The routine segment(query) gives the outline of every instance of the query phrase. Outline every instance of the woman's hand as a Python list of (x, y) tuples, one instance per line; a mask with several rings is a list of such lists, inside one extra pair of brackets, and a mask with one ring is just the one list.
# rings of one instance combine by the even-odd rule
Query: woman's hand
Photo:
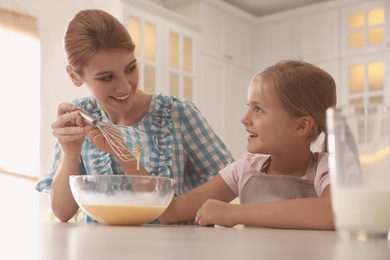
[(85, 133), (84, 124), (81, 117), (78, 112), (75, 111), (77, 107), (76, 105), (68, 103), (63, 103), (58, 106), (57, 118), (51, 125), (52, 130), (52, 134), (56, 137), (65, 155), (66, 154), (71, 154), (75, 156), (79, 155), (81, 151), (81, 147), (84, 141), (86, 132)]
[[(134, 157), (132, 153), (128, 150), (127, 146), (120, 133), (118, 129), (114, 126), (110, 124), (103, 122), (98, 122), (101, 126), (100, 128), (106, 133), (106, 137), (99, 128), (90, 126), (85, 127), (86, 132), (90, 140), (94, 146), (101, 150), (111, 154), (119, 159), (117, 153), (122, 154), (128, 159)], [(114, 151), (113, 146), (115, 149)]]
[(197, 223), (201, 226), (212, 226), (216, 225), (228, 227), (232, 227), (238, 224), (234, 222), (233, 216), (237, 205), (232, 204), (212, 199), (208, 199), (202, 206), (198, 211), (195, 219)]

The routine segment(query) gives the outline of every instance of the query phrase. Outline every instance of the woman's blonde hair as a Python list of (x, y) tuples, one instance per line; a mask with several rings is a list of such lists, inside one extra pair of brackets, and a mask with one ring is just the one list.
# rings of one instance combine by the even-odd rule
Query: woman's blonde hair
[[(261, 71), (254, 76), (253, 80), (255, 82), (261, 78), (262, 82), (266, 83), (265, 85), (272, 89), (276, 94), (284, 108), (294, 116), (309, 116), (313, 118), (314, 122), (314, 126), (311, 134), (311, 140), (315, 141), (320, 134), (324, 132), (326, 137), (326, 110), (330, 107), (336, 107), (336, 87), (334, 79), (324, 70), (316, 66), (306, 62), (291, 60), (283, 60)], [(326, 139), (323, 150), (326, 151)]]
[(101, 51), (112, 50), (121, 50), (134, 51), (135, 46), (126, 28), (114, 17), (105, 11), (94, 9), (79, 11), (69, 23), (66, 30), (64, 38), (64, 44), (69, 66), (81, 76), (83, 67), (86, 65), (95, 54)]

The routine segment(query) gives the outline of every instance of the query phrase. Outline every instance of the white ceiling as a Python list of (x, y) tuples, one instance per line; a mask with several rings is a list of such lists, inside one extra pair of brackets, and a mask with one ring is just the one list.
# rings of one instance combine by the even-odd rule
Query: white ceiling
[(319, 2), (330, 1), (328, 0), (221, 0), (235, 6), (255, 16), (260, 16), (274, 13), (286, 10), (300, 7), (308, 5)]

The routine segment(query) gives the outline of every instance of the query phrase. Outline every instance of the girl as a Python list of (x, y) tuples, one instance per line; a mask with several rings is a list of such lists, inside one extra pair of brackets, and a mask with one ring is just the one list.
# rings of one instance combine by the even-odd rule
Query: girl
[[(210, 181), (174, 199), (168, 208), (159, 219), (166, 223), (173, 223), (195, 219), (201, 226), (218, 225), (230, 227), (239, 224), (276, 228), (313, 229), (334, 229), (332, 210), (331, 206), (327, 154), (323, 152), (311, 153), (310, 145), (321, 133), (326, 131), (326, 109), (336, 105), (336, 94), (335, 83), (332, 77), (322, 69), (308, 63), (296, 61), (282, 61), (265, 69), (254, 76), (248, 89), (248, 111), (241, 120), (248, 134), (248, 153), (239, 160), (223, 169)], [(241, 204), (228, 204), (239, 195)]]
[[(209, 180), (222, 168), (234, 161), (232, 155), (211, 128), (194, 104), (188, 100), (160, 94), (149, 94), (137, 89), (139, 80), (137, 60), (134, 54), (135, 47), (127, 30), (116, 18), (101, 10), (85, 10), (78, 13), (69, 24), (66, 31), (64, 41), (68, 61), (67, 72), (76, 87), (84, 86), (91, 96), (58, 105), (58, 118), (52, 124), (53, 134), (57, 139), (50, 168), (36, 187), (40, 191), (49, 192), (52, 212), (61, 221), (68, 221), (78, 210), (78, 206), (73, 197), (69, 185), (69, 176), (77, 174), (140, 174), (174, 178), (177, 182), (176, 187), (176, 194), (181, 194)], [(78, 106), (100, 121), (112, 124), (132, 126), (146, 133), (148, 137), (146, 150), (142, 152), (141, 166), (138, 172), (136, 161), (125, 162), (116, 156), (98, 129), (84, 124), (80, 115), (75, 111)]]

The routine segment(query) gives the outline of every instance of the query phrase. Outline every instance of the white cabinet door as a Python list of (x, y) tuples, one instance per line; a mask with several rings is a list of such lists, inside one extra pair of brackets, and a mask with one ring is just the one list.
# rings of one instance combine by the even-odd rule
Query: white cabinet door
[(198, 106), (201, 111), (213, 129), (219, 136), (232, 152), (235, 157), (239, 158), (242, 154), (246, 152), (246, 132), (240, 120), (246, 111), (247, 95), (247, 91), (251, 77), (253, 76), (251, 72), (242, 68), (225, 63), (217, 59), (209, 57), (201, 54), (200, 61), (201, 82), (199, 95), (200, 95)]
[(226, 61), (245, 68), (250, 68), (253, 66), (252, 59), (254, 51), (253, 48), (254, 36), (254, 25), (246, 22), (236, 17), (229, 15), (223, 11), (219, 10), (212, 6), (202, 3), (201, 3), (199, 8), (200, 12), (199, 16), (201, 28), (201, 51), (216, 58)]
[(305, 16), (299, 18), (299, 53), (300, 59), (310, 62), (333, 60), (339, 58), (339, 13), (337, 9), (332, 10)]
[(341, 52), (343, 57), (349, 57), (377, 52), (390, 51), (390, 0), (382, 0), (380, 1), (366, 1), (365, 3), (352, 5), (342, 8), (341, 13), (341, 33), (342, 37), (341, 42)]
[(200, 36), (201, 40), (201, 51), (217, 58), (224, 58), (225, 54), (223, 36), (224, 38), (224, 13), (221, 11), (204, 4), (199, 5), (199, 17), (201, 28), (201, 32)]
[(331, 60), (333, 61), (318, 62), (312, 63), (315, 65), (321, 68), (326, 71), (332, 76), (335, 81), (337, 94), (337, 103), (340, 104), (342, 103), (342, 97), (341, 90), (342, 86), (341, 83), (340, 68), (340, 64), (339, 60)]
[(247, 150), (247, 136), (245, 128), (241, 122), (241, 119), (247, 111), (247, 94), (250, 81), (253, 75), (249, 72), (236, 66), (228, 65), (225, 70), (225, 87), (223, 102), (223, 122), (222, 137), (225, 143), (231, 150), (236, 158), (240, 158)]
[(224, 50), (224, 57), (232, 63), (242, 67), (251, 69), (253, 65), (252, 58), (254, 55), (253, 45), (254, 41), (254, 26), (237, 18), (230, 16), (226, 16), (224, 26), (224, 34), (223, 41), (225, 49)]
[(297, 19), (291, 19), (278, 22), (262, 25), (258, 28), (257, 35), (257, 42), (256, 47), (258, 50), (257, 62), (256, 67), (261, 68), (267, 67), (283, 59), (298, 59), (298, 24)]
[(302, 60), (310, 62), (327, 61), (339, 58), (339, 22), (337, 10), (331, 10), (309, 15), (303, 16), (299, 18), (292, 18), (284, 21), (282, 17), (280, 18), (282, 21), (264, 24), (259, 27), (257, 33), (257, 43), (258, 52), (257, 61), (257, 66), (264, 67), (271, 65), (283, 59), (291, 59)]
[(196, 78), (196, 64), (197, 42), (198, 32), (192, 29), (175, 22), (171, 21), (163, 15), (159, 16), (146, 10), (138, 9), (128, 4), (124, 4), (123, 9), (123, 22), (129, 31), (136, 46), (135, 52), (140, 72), (140, 77), (139, 88), (150, 93), (162, 93), (187, 98), (195, 102), (196, 97), (194, 89), (197, 85)]
[(200, 61), (200, 68), (201, 78), (200, 80), (201, 84), (197, 90), (197, 94), (199, 98), (197, 104), (200, 110), (207, 120), (215, 132), (221, 137), (222, 133), (222, 116), (223, 108), (222, 101), (223, 97), (222, 97), (224, 82), (224, 75), (225, 77), (224, 66), (225, 66), (223, 62), (206, 56), (201, 54)]
[(390, 51), (386, 52), (378, 53), (370, 55), (352, 57), (343, 59), (341, 63), (341, 77), (340, 104), (344, 105), (351, 104), (357, 104), (361, 103), (365, 104), (372, 103), (377, 103), (390, 104)]

